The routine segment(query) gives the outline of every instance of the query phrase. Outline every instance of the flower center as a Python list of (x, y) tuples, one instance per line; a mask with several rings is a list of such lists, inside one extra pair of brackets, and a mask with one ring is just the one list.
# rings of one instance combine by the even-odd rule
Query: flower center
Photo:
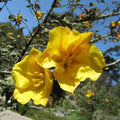
[(63, 67), (64, 65), (65, 70), (67, 67), (72, 67), (73, 61), (73, 59), (72, 52), (65, 54), (63, 52), (63, 58), (62, 58), (60, 63)]
[(34, 87), (41, 87), (45, 85), (45, 81), (44, 81), (40, 79), (33, 79), (31, 80), (35, 83), (34, 84), (33, 83)]
[(41, 87), (45, 85), (45, 78), (43, 73), (35, 72), (33, 74), (29, 73), (30, 77), (31, 76), (34, 88), (35, 87)]

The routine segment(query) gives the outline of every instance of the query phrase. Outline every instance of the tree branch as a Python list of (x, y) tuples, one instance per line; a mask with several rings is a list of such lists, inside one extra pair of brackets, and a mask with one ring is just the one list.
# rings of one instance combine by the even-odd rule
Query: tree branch
[(56, 2), (56, 0), (54, 0), (51, 7), (44, 20), (43, 21), (44, 24), (46, 22), (48, 17), (53, 9)]
[(111, 63), (104, 66), (103, 69), (107, 68), (108, 67), (115, 66), (120, 63), (120, 59), (117, 60)]
[(100, 36), (94, 39), (91, 39), (90, 43), (94, 43), (100, 40), (105, 39), (106, 39), (107, 36), (108, 38), (109, 34), (105, 34), (107, 35)]
[[(96, 14), (95, 18), (93, 20), (103, 19), (108, 17), (113, 16), (120, 15), (120, 11), (116, 12), (115, 12), (104, 14), (98, 15)], [(74, 20), (74, 19), (71, 21), (69, 22), (80, 22), (84, 21), (91, 20), (91, 16), (89, 17), (88, 17), (82, 20), (80, 19)]]
[(99, 15), (101, 16), (96, 16), (96, 19), (100, 19), (112, 16), (120, 15), (120, 11), (116, 12), (114, 12), (105, 14)]
[[(36, 30), (31, 36), (28, 41), (29, 41), (26, 45), (22, 52), (20, 57), (18, 61), (20, 61), (22, 57), (25, 53), (31, 43), (36, 35), (39, 31), (42, 31), (42, 28), (39, 24), (38, 27), (37, 26)], [(42, 23), (44, 23), (48, 20), (47, 19), (54, 7), (54, 5), (56, 1), (57, 0), (54, 0), (52, 5), (50, 9)]]

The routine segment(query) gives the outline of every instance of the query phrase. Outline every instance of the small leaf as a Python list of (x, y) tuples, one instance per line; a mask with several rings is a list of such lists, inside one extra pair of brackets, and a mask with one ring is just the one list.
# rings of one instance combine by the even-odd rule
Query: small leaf
[(32, 7), (30, 5), (26, 5), (26, 7)]
[(8, 17), (10, 21), (15, 21), (15, 18), (13, 14), (10, 14)]
[(92, 6), (96, 5), (96, 3), (94, 3), (90, 2), (89, 5)]
[(23, 105), (19, 103), (17, 103), (17, 111), (22, 115), (24, 115), (28, 110), (28, 104)]
[(1, 48), (1, 52), (8, 52), (8, 49), (6, 48)]
[(11, 45), (7, 45), (7, 48), (13, 48), (15, 47)]

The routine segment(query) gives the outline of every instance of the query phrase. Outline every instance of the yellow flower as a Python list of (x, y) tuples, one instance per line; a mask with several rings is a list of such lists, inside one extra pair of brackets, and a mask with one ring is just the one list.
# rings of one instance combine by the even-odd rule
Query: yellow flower
[(92, 93), (92, 96), (95, 96), (95, 93)]
[(67, 105), (64, 105), (64, 108), (67, 108)]
[(16, 18), (16, 22), (18, 22), (20, 24), (22, 20), (22, 16), (19, 12)]
[(39, 11), (36, 11), (35, 18), (35, 19), (39, 19), (43, 16), (43, 12)]
[(20, 35), (17, 35), (17, 38), (20, 38)]
[(118, 20), (117, 22), (116, 20), (116, 25), (120, 27), (120, 20)]
[(23, 16), (19, 13), (18, 12), (17, 18), (21, 18)]
[(88, 90), (86, 96), (88, 97), (90, 97), (94, 94), (89, 90)]
[(18, 12), (17, 18), (22, 18), (22, 15), (19, 13)]
[(111, 21), (110, 25), (113, 27), (117, 26), (116, 25), (114, 21)]
[(32, 48), (32, 49), (29, 54), (30, 55), (25, 56), (23, 60), (19, 62), (13, 67), (12, 74), (13, 80), (14, 78), (16, 88), (15, 88), (13, 96), (14, 96), (14, 100), (15, 99), (22, 104), (25, 104), (29, 102), (31, 98), (33, 100), (34, 104), (38, 105), (40, 104), (45, 106), (49, 98), (51, 91), (52, 84), (53, 80), (52, 79), (52, 75), (48, 69), (44, 69), (39, 65), (37, 64), (36, 60), (36, 56), (39, 54), (41, 54), (41, 52), (34, 48)]
[(50, 68), (55, 67), (53, 74), (58, 82), (61, 88), (66, 91), (71, 92), (73, 93), (75, 89), (80, 83), (80, 82), (85, 80), (86, 78), (90, 78), (95, 81), (96, 80), (98, 79), (102, 72), (102, 69), (105, 64), (104, 58), (102, 52), (95, 46), (89, 43), (91, 39), (92, 35), (92, 32), (80, 33), (76, 31), (71, 31), (68, 27), (64, 27), (60, 26), (61, 27), (57, 27), (50, 31), (49, 36), (49, 41), (47, 47), (47, 48), (43, 53), (43, 54), (38, 55), (37, 59), (39, 64), (46, 68)]
[(55, 23), (51, 23), (52, 26), (55, 26)]

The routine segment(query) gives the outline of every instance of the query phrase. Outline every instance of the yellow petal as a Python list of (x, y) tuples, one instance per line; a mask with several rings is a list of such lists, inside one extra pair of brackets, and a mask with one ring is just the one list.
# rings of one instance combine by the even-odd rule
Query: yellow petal
[(92, 96), (92, 92), (89, 90), (88, 90), (86, 95), (87, 97), (91, 97)]
[(82, 80), (80, 81), (84, 81), (86, 78), (90, 78), (91, 80), (95, 80), (94, 81), (98, 79), (102, 72), (102, 69), (105, 64), (105, 62), (104, 57), (102, 53), (95, 45), (91, 45), (88, 55), (88, 59), (86, 63), (82, 64), (77, 73), (76, 79), (77, 78)]
[(65, 69), (62, 67), (58, 65), (57, 65), (53, 72), (53, 73), (61, 88), (66, 91), (73, 93), (75, 89), (80, 83), (80, 79), (76, 79), (76, 77), (75, 79), (77, 71), (78, 67), (74, 67)]
[(31, 99), (33, 100), (34, 104), (38, 105), (40, 104), (45, 106), (46, 105), (48, 100), (51, 93), (51, 91), (53, 80), (52, 73), (48, 70), (50, 69), (45, 69), (41, 67), (41, 66), (37, 64), (37, 57), (38, 53), (40, 56), (41, 52), (34, 48), (30, 51), (30, 52), (23, 60), (16, 64), (13, 68), (12, 75), (15, 82), (16, 87), (14, 93), (14, 99), (15, 99), (22, 104), (26, 104)]
[(25, 58), (21, 61), (16, 64), (15, 65), (13, 68), (12, 72), (12, 76), (15, 81), (15, 85), (19, 88), (23, 88), (23, 89), (28, 87), (31, 86), (31, 76), (28, 76), (30, 75), (26, 73), (32, 73), (32, 74), (36, 71), (40, 73), (41, 71), (40, 67), (38, 66), (36, 62), (35, 57), (38, 53), (41, 54), (41, 52), (34, 48), (33, 48), (30, 53), (29, 55), (25, 56)]
[(84, 43), (80, 44), (78, 48), (73, 51), (73, 53), (72, 53), (74, 58), (73, 58), (75, 63), (84, 64), (86, 64), (88, 61), (88, 56), (90, 48), (90, 47), (89, 43)]
[(41, 91), (39, 88), (36, 92), (36, 93), (32, 99), (33, 99), (34, 103), (34, 104), (39, 105), (40, 104), (46, 106), (47, 103), (49, 99), (49, 97), (51, 93), (53, 81), (52, 75), (49, 70), (46, 70), (45, 73), (45, 85), (42, 89)]
[(39, 11), (37, 11), (35, 15), (35, 19), (39, 19), (43, 16), (43, 12)]
[(46, 106), (47, 103), (49, 99), (50, 93), (51, 95), (51, 90), (53, 82), (52, 75), (49, 70), (45, 70), (45, 86), (36, 88), (34, 86), (26, 88), (27, 89), (15, 88), (13, 96), (14, 96), (14, 100), (15, 99), (22, 104), (26, 104), (27, 103), (32, 99), (35, 105), (40, 105), (40, 104), (44, 106)]
[(90, 78), (93, 80), (97, 80), (99, 76), (100, 76), (102, 72), (102, 68), (105, 64), (104, 58), (102, 53), (96, 46), (92, 45), (89, 44), (90, 40), (91, 40), (92, 34), (91, 32), (84, 33), (80, 33), (76, 31), (72, 31), (67, 27), (60, 27), (62, 26), (55, 28), (54, 29), (50, 31), (49, 38), (50, 36), (49, 41), (47, 47), (47, 49), (43, 52), (42, 56), (41, 53), (37, 59), (40, 66), (41, 65), (45, 67), (46, 68), (55, 67), (53, 73), (55, 77), (59, 83), (61, 88), (69, 92), (73, 92), (78, 85), (79, 85), (81, 81), (83, 81), (88, 78)]
[(78, 70), (77, 72), (76, 79), (80, 79), (80, 81), (83, 81), (87, 79), (88, 78), (89, 78), (95, 81), (96, 80), (98, 79), (101, 74), (102, 70), (101, 72), (98, 72), (93, 69), (89, 66), (85, 65), (81, 65), (81, 66)]
[[(31, 86), (32, 85), (31, 80), (31, 78), (29, 76), (25, 75), (25, 73), (19, 71), (19, 69), (17, 72), (17, 69), (13, 69), (12, 74), (12, 76), (15, 81), (15, 86), (18, 86), (16, 87), (24, 89)], [(14, 67), (16, 67), (15, 65)]]
[(105, 61), (103, 54), (95, 45), (91, 45), (91, 47), (89, 51), (88, 59), (89, 65), (94, 71), (101, 73), (102, 71), (103, 66), (106, 64)]
[(50, 50), (51, 49), (49, 49), (45, 50), (42, 54), (38, 54), (36, 58), (36, 60), (38, 64), (45, 68), (51, 68), (56, 66), (56, 64), (50, 57), (50, 52), (49, 54)]
[[(39, 55), (37, 61), (38, 59), (38, 63), (42, 65), (43, 67), (48, 68), (54, 67), (56, 66), (56, 62), (58, 62), (64, 57), (63, 54), (66, 53), (64, 54), (71, 52), (71, 50), (75, 57), (76, 56), (75, 60), (76, 62), (80, 61), (82, 62), (84, 56), (85, 58), (88, 54), (89, 44), (92, 34), (91, 32), (84, 33), (80, 33), (76, 31), (71, 31), (68, 27), (64, 27), (60, 26), (61, 27), (54, 28), (54, 29), (50, 31), (49, 36), (49, 41), (47, 47), (47, 48), (43, 53)], [(78, 56), (80, 57), (77, 57)]]
[(30, 89), (24, 90), (25, 91), (21, 90), (20, 90), (16, 88), (15, 88), (13, 96), (14, 96), (14, 100), (15, 99), (22, 104), (24, 104), (28, 103), (33, 96), (33, 91), (30, 91)]
[[(62, 53), (63, 51), (66, 52), (70, 49), (71, 48), (75, 46), (76, 43), (77, 45), (83, 42), (89, 42), (91, 38), (92, 34), (91, 32), (84, 33), (80, 33), (76, 31), (71, 31), (68, 27), (64, 27), (60, 26), (61, 27), (57, 27), (50, 31), (49, 36), (49, 41), (47, 47), (48, 48), (52, 49), (51, 53), (53, 54), (51, 55), (55, 55), (59, 56), (61, 51)], [(67, 48), (69, 47), (69, 49)]]
[(18, 12), (17, 18), (21, 18), (23, 16), (19, 13)]

